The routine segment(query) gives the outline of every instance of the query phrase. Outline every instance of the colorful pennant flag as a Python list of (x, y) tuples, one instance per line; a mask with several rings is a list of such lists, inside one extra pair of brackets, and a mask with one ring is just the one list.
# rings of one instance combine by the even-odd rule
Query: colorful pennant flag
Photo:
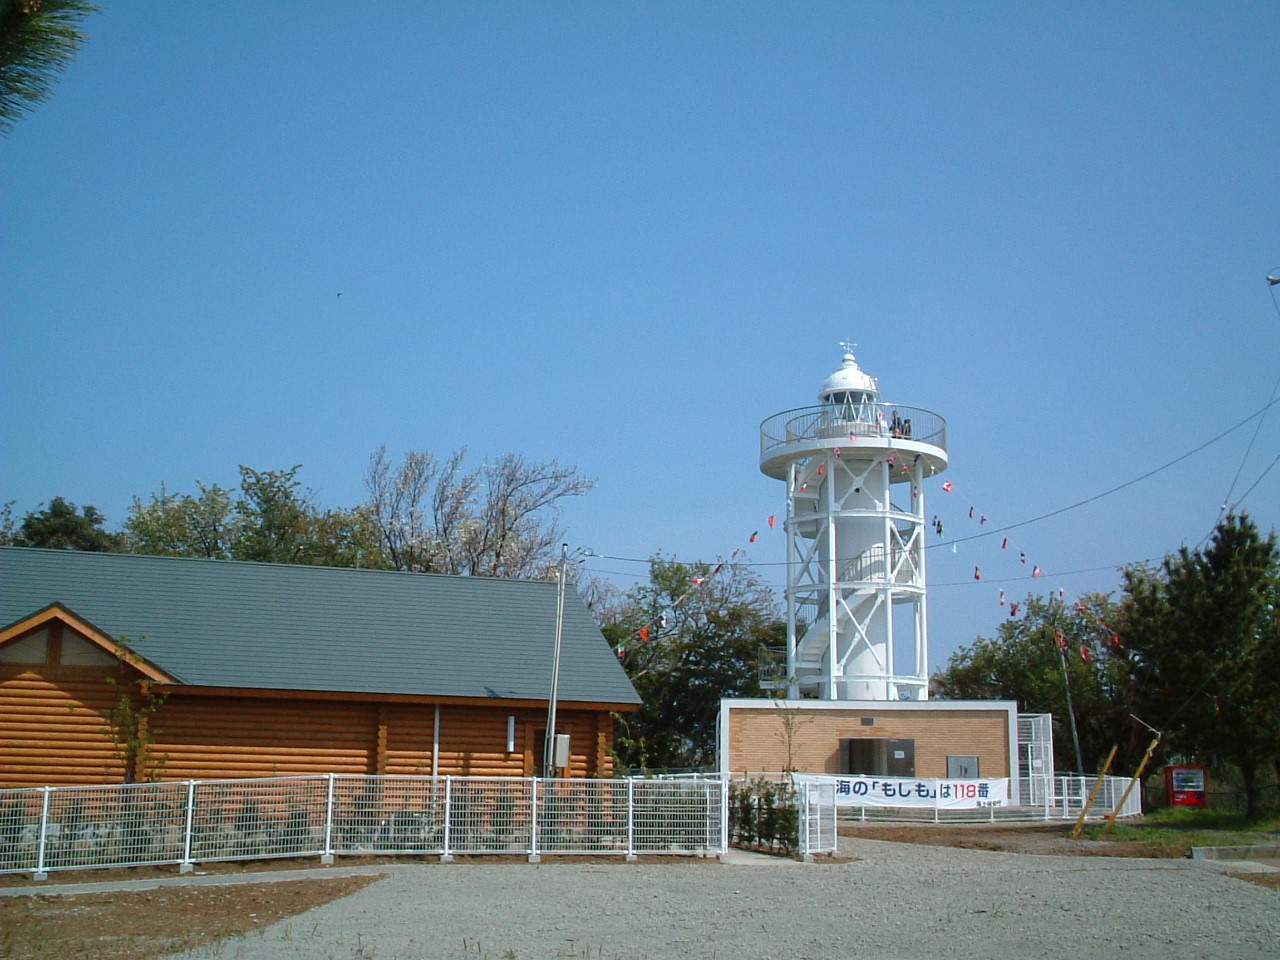
[(979, 567), (975, 565), (974, 575), (974, 579), (979, 581), (983, 578)]
[(951, 492), (953, 488), (951, 481), (947, 481), (943, 483), (942, 488), (943, 492)]
[(1084, 664), (1089, 664), (1091, 660), (1091, 655), (1088, 646), (1081, 646), (1081, 658)]
[(1033, 579), (1038, 578), (1042, 575), (1042, 569), (1038, 566), (1033, 566), (1032, 575)]
[(768, 519), (768, 526), (772, 529), (775, 525), (776, 515), (770, 515)]
[(648, 642), (650, 634), (648, 626), (647, 625), (640, 627), (639, 635), (641, 642)]

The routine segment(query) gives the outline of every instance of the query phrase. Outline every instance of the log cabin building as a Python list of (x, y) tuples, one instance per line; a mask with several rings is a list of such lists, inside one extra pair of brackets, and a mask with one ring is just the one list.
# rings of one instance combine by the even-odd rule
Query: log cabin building
[[(327, 772), (422, 775), (527, 776), (541, 771), (556, 617), (556, 583), (0, 546), (0, 787), (296, 775)], [(570, 735), (569, 777), (612, 776), (613, 712), (637, 710), (640, 700), (582, 601), (570, 587), (565, 600), (556, 731)]]

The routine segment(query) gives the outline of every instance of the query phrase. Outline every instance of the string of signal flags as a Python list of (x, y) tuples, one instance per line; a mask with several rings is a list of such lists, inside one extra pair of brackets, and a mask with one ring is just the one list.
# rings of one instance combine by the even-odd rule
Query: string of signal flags
[[(679, 608), (695, 591), (703, 590), (730, 565), (736, 562), (745, 552), (745, 547), (739, 546), (733, 551), (728, 559), (720, 561), (703, 576), (696, 575), (690, 578), (687, 588), (677, 598), (672, 605)], [(653, 628), (664, 631), (668, 625), (666, 613), (662, 613), (656, 618), (640, 626), (631, 636), (641, 644), (646, 644), (655, 638)], [(620, 660), (625, 659), (629, 642), (625, 640), (618, 643), (615, 652)], [(760, 529), (756, 528), (747, 539), (748, 544), (756, 543), (760, 535)], [(776, 515), (769, 515), (766, 522), (766, 527), (771, 530), (775, 527), (777, 519)]]
[[(729, 566), (737, 563), (747, 550), (745, 545), (735, 548), (727, 559), (719, 561), (704, 574), (691, 576), (687, 587), (673, 602), (672, 607), (679, 607), (696, 592), (704, 590)], [(641, 625), (629, 638), (618, 643), (614, 652), (623, 660), (633, 644), (645, 645), (657, 638), (657, 633), (668, 628), (667, 614), (663, 613), (651, 621)], [(999, 549), (1003, 551), (1016, 550), (1019, 563), (1025, 568), (1029, 566), (1029, 579), (1038, 580), (1044, 575), (1042, 567), (1029, 561), (1026, 550), (1011, 544), (1009, 536), (1002, 536)], [(1095, 622), (1096, 626), (1111, 637), (1112, 646), (1121, 646), (1120, 635), (1082, 603), (1077, 602), (1075, 606), (1078, 611)], [(976, 522), (980, 529), (987, 526), (989, 519), (974, 503), (967, 502), (967, 519)], [(939, 540), (932, 546), (942, 546), (946, 535), (946, 527), (942, 518), (935, 513), (929, 525)], [(1003, 589), (998, 592), (999, 607), (1007, 608), (1009, 618), (1016, 618), (1020, 611), (1019, 601), (1009, 601)], [(746, 539), (746, 545), (757, 543), (762, 528), (756, 528)], [(1081, 660), (1087, 664), (1091, 661), (1091, 654), (1087, 644), (1080, 649)], [(955, 493), (954, 481), (948, 480), (941, 485), (942, 492), (948, 494)], [(773, 530), (777, 523), (777, 515), (768, 515), (764, 529)], [(983, 576), (980, 564), (974, 564), (973, 581), (983, 581)], [(1066, 642), (1061, 631), (1055, 631), (1055, 639), (1065, 650)], [(1059, 586), (1057, 593), (1060, 601), (1065, 599), (1065, 591)], [(614, 557), (609, 559), (630, 560), (635, 558)], [(751, 566), (773, 565), (756, 563)], [(913, 497), (919, 494), (913, 489)], [(703, 564), (690, 564), (696, 567)]]
[[(1118, 649), (1122, 645), (1119, 633), (1106, 624), (1104, 620), (1078, 600), (1075, 604), (1076, 610), (1095, 624), (1105, 635), (1109, 635), (1112, 647)], [(1043, 569), (1038, 564), (1030, 563), (1025, 550), (1011, 544), (1009, 536), (1003, 535), (998, 549), (1002, 552), (1016, 550), (1020, 564), (1024, 567), (1030, 566), (1030, 579), (1039, 580), (1043, 575)], [(967, 520), (976, 521), (979, 528), (986, 527), (989, 518), (967, 499)], [(1004, 589), (998, 592), (998, 602), (1001, 607), (1007, 607), (1010, 619), (1019, 615), (1019, 602), (1008, 600)], [(941, 540), (945, 535), (945, 527), (942, 519), (935, 515), (932, 524), (935, 533)], [(1091, 661), (1092, 655), (1088, 644), (1081, 646), (1079, 653), (1081, 659), (1087, 666)], [(1065, 650), (1068, 644), (1061, 630), (1055, 629), (1055, 639), (1061, 649)], [(954, 483), (949, 480), (940, 485), (943, 493), (950, 494), (955, 492)], [(974, 581), (982, 581), (983, 576), (980, 564), (975, 564), (973, 575)], [(1065, 591), (1060, 586), (1057, 591), (1059, 601), (1065, 601)]]
[[(1150, 470), (1101, 492), (1034, 517), (987, 531), (981, 531), (952, 541), (953, 551), (959, 542), (993, 535), (1021, 527), (1071, 511), (1123, 490), (1171, 468), (1217, 443), (1252, 421), (1261, 417), (1280, 401), (1280, 397), (1273, 395), (1266, 404), (1247, 416), (1189, 450)], [(733, 563), (743, 554), (743, 547), (734, 550), (729, 560), (719, 562), (706, 577), (691, 577), (690, 587), (675, 602), (678, 606), (695, 590), (703, 587), (723, 571), (727, 563)], [(1095, 620), (1098, 627), (1111, 635), (1112, 647), (1120, 647), (1120, 636), (1081, 604), (1077, 602), (1076, 609)], [(977, 521), (980, 529), (986, 526), (989, 518), (970, 502), (967, 519)], [(635, 635), (641, 643), (648, 643), (652, 636), (651, 626), (665, 627), (665, 623), (644, 624)], [(1019, 603), (1007, 601), (1004, 591), (999, 591), (999, 604), (1008, 607), (1011, 619), (1018, 615)], [(945, 538), (945, 524), (936, 514), (931, 523), (940, 541)], [(1039, 565), (1030, 563), (1030, 579), (1039, 579), (1044, 573)], [(601, 558), (635, 562), (650, 562), (646, 558), (610, 557), (598, 554)], [(948, 479), (940, 487), (944, 493), (954, 493), (954, 483)], [(910, 472), (906, 462), (899, 464), (891, 457), (888, 463), (891, 469), (899, 465), (904, 472)], [(1025, 550), (1018, 549), (1020, 563), (1025, 567), (1029, 564)], [(1091, 656), (1087, 647), (1081, 647), (1081, 659), (1088, 664)], [(980, 565), (974, 565), (974, 581), (982, 581), (982, 573)], [(617, 647), (618, 656), (623, 659), (627, 648), (625, 641)], [(1009, 537), (1003, 536), (1001, 542), (1001, 551), (1010, 549)], [(773, 529), (776, 523), (776, 515), (769, 515), (766, 527)], [(748, 543), (755, 543), (760, 532), (757, 528), (748, 539)], [(1064, 598), (1064, 590), (1058, 588), (1059, 601)], [(819, 466), (817, 474), (822, 477), (825, 468)], [(912, 493), (913, 499), (920, 494), (913, 486)], [(755, 563), (756, 567), (777, 565)], [(856, 437), (850, 434), (850, 442), (856, 442)], [(936, 547), (944, 544), (936, 543), (925, 546)], [(838, 458), (841, 452), (837, 448), (834, 452)], [(1059, 642), (1064, 643), (1059, 633)]]

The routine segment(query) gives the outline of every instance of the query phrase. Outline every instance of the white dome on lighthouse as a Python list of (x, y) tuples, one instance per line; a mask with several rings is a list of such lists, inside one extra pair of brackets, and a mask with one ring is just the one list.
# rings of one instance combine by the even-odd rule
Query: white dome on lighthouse
[(824, 381), (820, 390), (819, 399), (825, 402), (876, 402), (879, 397), (878, 383), (875, 378), (862, 371), (857, 363), (851, 347), (847, 344), (841, 367)]

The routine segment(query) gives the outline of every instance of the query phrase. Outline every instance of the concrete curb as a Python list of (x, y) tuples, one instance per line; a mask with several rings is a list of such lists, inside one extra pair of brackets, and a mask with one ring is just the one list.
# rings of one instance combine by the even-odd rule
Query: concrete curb
[(171, 877), (161, 877), (133, 880), (90, 881), (60, 884), (43, 882), (20, 886), (0, 887), (0, 897), (29, 896), (58, 896), (146, 890), (170, 887), (233, 885), (387, 874), (408, 869), (422, 869), (420, 864), (382, 864), (378, 865), (360, 865), (269, 871), (241, 874), (206, 874), (192, 873)]
[[(364, 864), (343, 864), (310, 868), (269, 870), (240, 874), (194, 872), (167, 877), (154, 877), (134, 880), (120, 879), (57, 884), (46, 882), (0, 887), (0, 897), (29, 896), (56, 896), (142, 890), (170, 887), (236, 885), (368, 875), (386, 875), (438, 867), (434, 860), (418, 863)], [(731, 866), (774, 867), (803, 866), (798, 859), (731, 848), (722, 858), (698, 858), (707, 863), (719, 863)], [(590, 863), (589, 858), (583, 857), (581, 862)]]
[(1265, 844), (1261, 845), (1192, 847), (1191, 853), (1192, 859), (1201, 860), (1253, 860), (1260, 859), (1271, 860), (1280, 859), (1280, 845), (1274, 844)]

